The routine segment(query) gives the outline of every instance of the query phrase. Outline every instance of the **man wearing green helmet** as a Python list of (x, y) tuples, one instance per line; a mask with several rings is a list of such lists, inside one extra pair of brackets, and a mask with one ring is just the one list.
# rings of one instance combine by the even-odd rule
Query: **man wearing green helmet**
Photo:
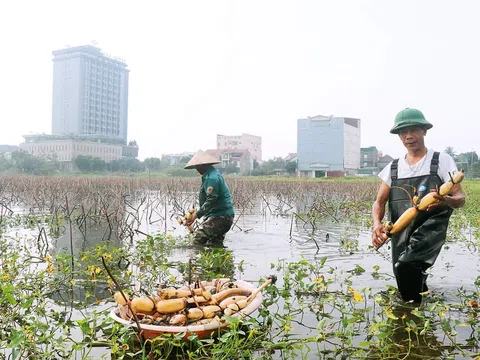
[[(422, 112), (416, 109), (406, 108), (397, 114), (393, 127), (390, 132), (398, 135), (407, 151), (406, 155), (402, 158), (394, 160), (383, 169), (379, 175), (382, 181), (375, 201), (372, 208), (373, 227), (372, 236), (372, 244), (377, 248), (387, 240), (382, 221), (385, 214), (385, 206), (388, 200), (390, 221), (394, 222), (409, 208), (413, 206), (409, 195), (415, 187), (420, 199), (429, 192), (450, 180), (450, 175), (457, 171), (456, 163), (448, 154), (431, 151), (425, 146), (424, 139), (428, 129), (432, 128), (432, 124), (426, 120)], [(413, 221), (402, 231), (392, 236), (391, 241), (393, 270), (401, 296), (406, 301), (412, 301), (417, 304), (421, 303), (422, 297), (428, 290), (426, 283), (426, 270), (433, 265), (446, 239), (446, 233), (450, 216), (454, 208), (463, 207), (465, 200), (460, 184), (455, 184), (450, 194), (444, 196), (434, 195), (440, 201), (432, 205), (425, 211), (420, 211)]]

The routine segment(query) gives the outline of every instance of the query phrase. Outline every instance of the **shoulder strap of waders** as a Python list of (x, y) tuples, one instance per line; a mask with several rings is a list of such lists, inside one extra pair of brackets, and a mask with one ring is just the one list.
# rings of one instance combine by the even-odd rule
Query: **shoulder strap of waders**
[(436, 175), (438, 170), (439, 158), (439, 152), (434, 152), (431, 162), (430, 169), (430, 174), (432, 175)]
[(398, 176), (398, 163), (399, 159), (394, 159), (391, 165), (391, 177), (392, 181), (394, 179), (396, 180)]

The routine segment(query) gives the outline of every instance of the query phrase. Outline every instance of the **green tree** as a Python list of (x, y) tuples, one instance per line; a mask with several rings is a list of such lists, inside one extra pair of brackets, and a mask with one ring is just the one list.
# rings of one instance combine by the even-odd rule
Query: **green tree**
[(444, 154), (445, 153), (449, 155), (454, 159), (455, 159), (457, 155), (453, 147), (449, 146), (444, 150)]
[(275, 157), (273, 158), (268, 160), (268, 162), (269, 166), (273, 169), (285, 169), (286, 164), (285, 159), (284, 159), (281, 157)]
[(5, 153), (0, 153), (0, 172), (8, 171), (12, 166), (11, 160), (9, 159)]
[(266, 161), (262, 162), (262, 163), (259, 168), (263, 170), (258, 170), (254, 173), (256, 174), (261, 175), (272, 175), (274, 172), (274, 170), (284, 170), (286, 167), (286, 163), (284, 159), (280, 157), (275, 157)]
[(126, 159), (125, 160), (125, 166), (128, 171), (135, 172), (140, 172), (145, 171), (146, 168), (144, 163), (139, 160), (135, 158), (128, 158)]
[(151, 158), (147, 158), (143, 161), (144, 165), (148, 171), (154, 172), (159, 171), (165, 167), (164, 162), (159, 158), (153, 157), (149, 157)]
[(92, 171), (92, 167), (93, 157), (89, 155), (88, 156), (84, 155), (79, 155), (75, 157), (74, 162), (76, 166), (79, 170), (83, 172), (87, 172)]
[(124, 159), (120, 159), (114, 160), (106, 164), (106, 169), (113, 172), (141, 172), (145, 170), (145, 164), (137, 159), (133, 158), (126, 158)]
[(107, 162), (106, 169), (109, 171), (114, 172), (118, 172), (123, 170), (123, 163), (122, 159), (116, 159), (118, 160), (113, 160), (108, 163)]
[(11, 156), (13, 166), (17, 171), (25, 173), (34, 174), (39, 174), (40, 172), (41, 164), (42, 160), (27, 152), (21, 151), (14, 151)]
[(105, 170), (106, 168), (106, 162), (100, 158), (96, 157), (93, 157), (91, 163), (91, 170), (95, 172), (101, 172)]
[(475, 162), (471, 167), (471, 177), (474, 178), (480, 178), (480, 162)]
[(240, 172), (240, 168), (234, 165), (230, 164), (223, 168), (221, 168), (222, 172), (223, 173), (227, 175), (230, 174), (239, 174)]
[(178, 161), (177, 165), (185, 165), (189, 162), (192, 157), (193, 156), (184, 156)]
[(288, 161), (286, 164), (285, 169), (287, 173), (292, 174), (296, 172), (297, 166), (297, 162), (295, 161)]

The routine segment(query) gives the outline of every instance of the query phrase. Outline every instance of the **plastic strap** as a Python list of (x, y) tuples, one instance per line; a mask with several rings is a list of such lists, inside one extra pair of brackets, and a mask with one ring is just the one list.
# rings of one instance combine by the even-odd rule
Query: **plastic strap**
[(439, 162), (439, 152), (434, 152), (431, 162), (430, 169), (430, 174), (433, 175), (437, 174)]
[(392, 180), (396, 180), (398, 176), (398, 163), (399, 159), (394, 159), (391, 165), (391, 178)]

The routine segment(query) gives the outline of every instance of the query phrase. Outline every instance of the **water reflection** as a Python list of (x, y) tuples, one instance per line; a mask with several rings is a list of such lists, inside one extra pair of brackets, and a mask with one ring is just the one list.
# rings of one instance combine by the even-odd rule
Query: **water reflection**
[[(388, 340), (388, 344), (391, 348), (391, 357), (395, 358), (422, 359), (440, 359), (443, 357), (442, 348), (443, 344), (431, 330), (427, 330), (420, 335), (425, 325), (426, 320), (412, 314), (413, 306), (405, 305), (399, 305), (392, 309), (392, 313), (397, 319), (393, 320), (392, 333)], [(382, 353), (383, 358), (389, 358), (388, 354)], [(419, 334), (418, 336), (415, 332)]]
[[(234, 278), (236, 273), (236, 266), (233, 251), (224, 246), (217, 246), (215, 247), (206, 247), (196, 246), (188, 247), (189, 253), (187, 261), (185, 261), (183, 256), (178, 257), (181, 262), (183, 258), (183, 264), (180, 269), (184, 279), (186, 279), (189, 284), (196, 280), (210, 280), (214, 278), (226, 277), (227, 278)], [(184, 254), (185, 248), (180, 250), (180, 254)]]
[[(106, 230), (105, 228), (97, 224), (93, 224), (87, 228), (85, 232), (77, 227), (74, 223), (72, 229), (71, 235), (69, 229), (69, 225), (67, 222), (66, 229), (59, 237), (52, 239), (53, 252), (58, 253), (60, 252), (69, 254), (73, 246), (73, 253), (76, 257), (81, 253), (98, 245), (103, 243)], [(123, 244), (114, 236), (106, 239), (114, 246), (120, 246)]]
[[(368, 229), (347, 229), (347, 223), (317, 223), (315, 229), (300, 220), (292, 222), (290, 217), (279, 216), (261, 211), (261, 201), (257, 201), (255, 207), (246, 212), (237, 211), (236, 225), (226, 236), (224, 243), (206, 247), (199, 246), (177, 247), (172, 254), (172, 259), (186, 264), (191, 257), (195, 267), (192, 271), (191, 280), (197, 276), (201, 279), (206, 279), (213, 270), (220, 270), (227, 277), (237, 277), (254, 282), (271, 272), (271, 264), (277, 264), (283, 260), (287, 262), (297, 261), (303, 258), (312, 263), (318, 262), (324, 257), (328, 258), (326, 266), (339, 272), (349, 271), (360, 264), (366, 271), (355, 276), (355, 285), (358, 289), (368, 285), (374, 293), (385, 289), (386, 284), (395, 286), (394, 278), (387, 276), (373, 278), (371, 272), (373, 266), (379, 266), (379, 273), (391, 274), (388, 247), (382, 248), (380, 252), (371, 251), (368, 247), (370, 243), (370, 234)], [(52, 240), (53, 252), (70, 252), (73, 243), (73, 253), (77, 256), (83, 251), (101, 244), (106, 239), (119, 248), (134, 243), (145, 235), (131, 233), (133, 216), (125, 210), (119, 222), (110, 229), (108, 223), (72, 223), (72, 242), (70, 242), (70, 225), (65, 221), (63, 225), (64, 233), (59, 237)], [(478, 264), (478, 258), (461, 245), (451, 244), (449, 250), (445, 249), (440, 255), (430, 280), (429, 287), (434, 291), (445, 294), (445, 302), (456, 302), (456, 293), (460, 286), (471, 287), (476, 277), (480, 275)], [(410, 348), (411, 356), (427, 358), (443, 358), (438, 349), (441, 344), (433, 334), (427, 333), (417, 340), (413, 333), (405, 330), (407, 321), (413, 321), (417, 327), (423, 326), (422, 321), (403, 309), (397, 307), (396, 312), (399, 319), (391, 340), (392, 344), (400, 344), (408, 349), (409, 334), (415, 346)], [(175, 218), (169, 219), (166, 224), (160, 215), (150, 211), (151, 216), (139, 218), (140, 222), (137, 228), (147, 235), (166, 231), (178, 235), (187, 235), (186, 230), (175, 223)], [(93, 293), (98, 300), (110, 296), (106, 283), (87, 284), (86, 279), (77, 279), (73, 293), (56, 294), (52, 297), (58, 302), (67, 302), (72, 296), (76, 299), (85, 299), (87, 293)], [(358, 240), (358, 246), (353, 252), (342, 252), (342, 238), (346, 234)], [(317, 324), (318, 320), (315, 314), (309, 314), (303, 323)], [(94, 355), (98, 358), (110, 350), (94, 349)], [(309, 329), (298, 327), (299, 336), (311, 334)], [(238, 272), (236, 268), (242, 262), (242, 272)], [(403, 313), (407, 314), (409, 318), (401, 319)], [(186, 275), (188, 268), (184, 266), (183, 270)], [(281, 278), (277, 286), (282, 287)], [(126, 222), (130, 224), (127, 232)], [(451, 264), (448, 268), (442, 264)]]
[(106, 281), (98, 281), (94, 282), (83, 279), (74, 279), (74, 285), (64, 287), (48, 296), (57, 304), (60, 305), (68, 305), (74, 307), (85, 308), (85, 306), (92, 305), (104, 299), (111, 297), (110, 287)]

